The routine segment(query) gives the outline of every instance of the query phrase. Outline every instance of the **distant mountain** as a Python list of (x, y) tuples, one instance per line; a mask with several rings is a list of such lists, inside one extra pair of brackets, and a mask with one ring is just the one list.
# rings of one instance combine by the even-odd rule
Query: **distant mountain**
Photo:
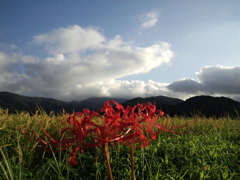
[(156, 105), (158, 109), (162, 109), (165, 113), (171, 116), (177, 115), (183, 116), (187, 116), (202, 115), (206, 117), (219, 117), (228, 115), (232, 117), (239, 116), (240, 114), (240, 103), (229, 98), (223, 97), (202, 96), (198, 96), (192, 97), (184, 101), (180, 99), (163, 96), (159, 96), (143, 98), (140, 97), (128, 100), (121, 98), (105, 98), (93, 97), (82, 101), (78, 101), (66, 102), (50, 98), (38, 97), (31, 97), (23, 96), (16, 94), (8, 92), (0, 92), (0, 107), (9, 109), (10, 112), (23, 111), (27, 111), (34, 114), (39, 107), (43, 109), (48, 113), (51, 111), (58, 113), (62, 111), (63, 109), (67, 112), (71, 113), (75, 111), (81, 111), (85, 108), (92, 110), (98, 111), (103, 105), (107, 100), (114, 100), (126, 107), (127, 106), (132, 106), (139, 103), (145, 103), (150, 102)]
[(61, 112), (63, 109), (68, 112), (75, 111), (79, 111), (83, 109), (84, 108), (80, 103), (76, 102), (70, 102), (70, 103), (50, 98), (38, 97), (29, 97), (16, 94), (8, 92), (0, 92), (0, 107), (5, 109), (9, 109), (10, 112), (21, 111), (27, 111), (34, 114), (40, 107), (46, 111), (48, 114), (50, 111)]
[(127, 102), (123, 103), (123, 107), (124, 106), (126, 107), (127, 105), (132, 106), (133, 106), (140, 103), (145, 103), (149, 102), (157, 106), (157, 108), (162, 108), (164, 104), (165, 105), (172, 105), (170, 106), (176, 105), (183, 102), (183, 100), (175, 98), (172, 98), (164, 96), (152, 96), (154, 97), (150, 97), (144, 98), (139, 97), (126, 101)]
[[(102, 98), (94, 97), (86, 99), (87, 100), (79, 101), (65, 102), (50, 98), (38, 97), (29, 97), (16, 94), (8, 92), (0, 92), (0, 107), (5, 109), (9, 109), (10, 112), (21, 111), (27, 111), (34, 114), (39, 108), (40, 107), (46, 111), (48, 113), (51, 111), (57, 112), (57, 113), (62, 111), (63, 109), (67, 112), (80, 111), (86, 108), (97, 111), (103, 106), (104, 102), (110, 99), (110, 98)], [(111, 99), (121, 103), (125, 102), (128, 99), (115, 98), (111, 98)]]
[(238, 116), (240, 115), (240, 103), (229, 98), (223, 97), (202, 96), (197, 96), (189, 98), (185, 101), (178, 104), (174, 106), (164, 106), (163, 109), (165, 112), (172, 116), (174, 115), (191, 116), (198, 115), (202, 115), (206, 117), (216, 117), (229, 116), (233, 117)]
[(115, 98), (99, 97), (92, 97), (90, 98), (89, 98), (85, 100), (79, 101), (80, 104), (85, 108), (86, 108), (97, 111), (102, 107), (103, 107), (104, 103), (109, 100), (113, 100), (121, 104), (125, 102), (126, 100), (127, 102), (127, 99), (121, 98)]

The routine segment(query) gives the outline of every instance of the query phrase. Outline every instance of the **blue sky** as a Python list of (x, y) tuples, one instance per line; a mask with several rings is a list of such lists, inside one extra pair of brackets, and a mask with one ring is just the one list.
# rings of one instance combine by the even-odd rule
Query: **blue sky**
[(66, 100), (83, 99), (93, 96), (125, 97), (165, 95), (184, 99), (195, 95), (206, 94), (218, 96), (226, 96), (236, 99), (240, 99), (240, 14), (239, 10), (240, 4), (239, 0), (166, 0), (134, 0), (130, 1), (124, 0), (120, 1), (106, 0), (97, 1), (77, 0), (50, 0), (35, 1), (29, 0), (1, 0), (0, 5), (0, 91), (9, 91), (25, 95), (51, 97)]

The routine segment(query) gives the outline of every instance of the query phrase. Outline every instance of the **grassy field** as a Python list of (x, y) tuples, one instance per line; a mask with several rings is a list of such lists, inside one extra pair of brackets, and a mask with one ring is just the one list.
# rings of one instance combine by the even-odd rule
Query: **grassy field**
[[(159, 120), (159, 122), (169, 120), (168, 126), (188, 124), (188, 126), (177, 130), (179, 134), (172, 134), (165, 132), (161, 134), (146, 148), (136, 148), (134, 154), (136, 179), (140, 179), (144, 180), (151, 179), (162, 179), (166, 180), (181, 179), (207, 179), (211, 180), (218, 179), (240, 179), (240, 117), (237, 119), (226, 118), (216, 119), (200, 117), (189, 118), (177, 117), (173, 118), (165, 117)], [(65, 162), (70, 151), (46, 151), (38, 148), (39, 144), (35, 132), (42, 134), (40, 127), (46, 129), (53, 137), (57, 135), (61, 129), (65, 127), (68, 115), (62, 115), (56, 116), (52, 114), (48, 115), (43, 112), (37, 113), (32, 117), (27, 113), (10, 114), (4, 110), (0, 110), (0, 179), (15, 179), (19, 180), (32, 179), (36, 180), (41, 179), (97, 179), (101, 180), (108, 179), (104, 157), (101, 148), (92, 148), (78, 154), (78, 166), (70, 166)], [(114, 146), (110, 146), (111, 163), (114, 179), (130, 179), (131, 174), (130, 149), (119, 144)]]

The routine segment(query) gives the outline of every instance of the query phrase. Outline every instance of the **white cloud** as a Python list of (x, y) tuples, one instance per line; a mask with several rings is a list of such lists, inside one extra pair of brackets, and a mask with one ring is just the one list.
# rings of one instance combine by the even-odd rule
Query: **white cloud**
[(77, 25), (76, 25), (65, 28), (62, 28), (56, 29), (48, 33), (38, 35), (34, 36), (33, 41), (35, 43), (41, 45), (43, 45), (45, 49), (51, 53), (55, 54), (64, 53), (77, 53), (77, 52), (86, 50), (89, 48), (97, 48), (105, 41), (105, 37), (99, 32), (98, 33), (97, 29), (91, 28), (83, 28)]
[(50, 32), (40, 35), (34, 36), (33, 41), (44, 48), (48, 54), (45, 58), (32, 55), (19, 54), (0, 52), (0, 62), (1, 66), (0, 77), (0, 91), (9, 91), (26, 95), (52, 97), (67, 100), (80, 99), (92, 96), (135, 96), (135, 94), (143, 96), (157, 93), (161, 86), (158, 82), (150, 82), (146, 83), (142, 81), (121, 81), (117, 79), (133, 74), (145, 73), (165, 63), (169, 63), (173, 55), (169, 44), (164, 42), (159, 42), (147, 47), (139, 47), (129, 42), (125, 41), (118, 35), (112, 39), (107, 38), (95, 28), (83, 28), (76, 25), (68, 27), (56, 29)]
[[(116, 36), (114, 39), (106, 40), (95, 50), (95, 46), (78, 52), (57, 54), (51, 55), (45, 58), (42, 58), (31, 55), (26, 55), (15, 53), (6, 53), (0, 50), (0, 91), (8, 91), (33, 96), (40, 96), (51, 97), (66, 100), (79, 100), (93, 96), (124, 97), (132, 98), (138, 96), (144, 97), (162, 95), (185, 99), (191, 96), (205, 94), (223, 96), (227, 96), (236, 99), (240, 99), (240, 67), (208, 66), (201, 69), (196, 74), (196, 79), (183, 78), (170, 84), (166, 83), (162, 83), (150, 80), (147, 82), (136, 80), (130, 81), (118, 79), (127, 75), (147, 72), (163, 63), (169, 62), (173, 54), (168, 43), (157, 43), (148, 47), (137, 47), (130, 43), (123, 41), (120, 36)], [(90, 52), (85, 53), (86, 50)]]
[[(164, 63), (169, 63), (173, 55), (169, 43), (160, 42), (147, 47), (138, 47), (131, 43), (125, 41), (118, 35), (112, 39), (108, 39), (95, 29), (86, 29), (74, 26), (60, 30), (70, 35), (71, 28), (75, 34), (75, 28), (83, 30), (86, 34), (81, 34), (92, 40), (95, 35), (91, 36), (88, 31), (94, 34), (98, 34), (104, 40), (91, 45), (88, 42), (87, 45), (82, 44), (80, 48), (76, 48), (71, 45), (71, 51), (67, 46), (64, 50), (62, 43), (58, 44), (51, 44), (52, 48), (48, 49), (49, 55), (44, 58), (31, 55), (26, 55), (14, 51), (10, 46), (11, 51), (5, 51), (6, 48), (0, 52), (0, 91), (8, 91), (31, 96), (40, 96), (51, 97), (64, 100), (79, 100), (93, 96), (124, 97), (132, 98), (138, 96), (144, 97), (162, 95), (184, 99), (191, 96), (205, 94), (227, 96), (236, 99), (240, 99), (240, 67), (209, 66), (203, 67), (200, 71), (196, 73), (196, 79), (183, 78), (170, 84), (166, 83), (162, 83), (150, 80), (147, 82), (136, 80), (130, 81), (124, 80), (120, 80), (120, 78), (133, 74), (145, 73), (158, 66)], [(58, 37), (52, 32), (59, 32), (55, 30), (45, 34), (51, 40), (50, 33), (57, 41)], [(50, 41), (42, 44), (45, 48)], [(77, 44), (74, 40), (72, 44)]]
[(0, 91), (8, 91), (31, 96), (39, 96), (50, 97), (65, 100), (79, 100), (93, 96), (126, 97), (132, 98), (138, 96), (144, 97), (162, 95), (184, 99), (191, 96), (203, 94), (218, 95), (222, 95), (238, 99), (240, 96), (240, 67), (208, 66), (201, 69), (196, 74), (196, 79), (183, 78), (170, 84), (157, 82), (150, 80), (147, 82), (136, 80), (132, 81), (120, 80), (120, 78), (130, 75), (135, 74), (145, 73), (165, 63), (169, 63), (174, 54), (170, 49), (170, 44), (163, 42), (159, 42), (146, 47), (140, 47), (125, 41), (118, 35), (111, 39), (107, 38), (95, 28), (84, 28), (75, 25), (70, 27), (57, 29), (47, 33), (35, 36), (34, 42), (41, 45), (47, 52), (47, 57), (41, 57), (20, 53), (18, 47), (0, 50)]
[(155, 26), (158, 20), (158, 13), (153, 11), (147, 13), (141, 18), (140, 22), (141, 20), (141, 27), (144, 28), (149, 28)]
[(145, 97), (162, 95), (174, 97), (179, 97), (183, 98), (186, 96), (181, 96), (181, 94), (179, 93), (174, 93), (167, 88), (168, 83), (161, 83), (154, 81), (150, 80), (146, 82), (138, 80), (134, 80), (130, 81), (126, 80), (108, 80), (110, 81), (99, 82), (75, 89), (75, 94), (81, 97), (85, 95), (89, 96), (93, 96), (93, 93), (95, 96), (116, 97), (123, 97), (128, 98), (141, 97)]

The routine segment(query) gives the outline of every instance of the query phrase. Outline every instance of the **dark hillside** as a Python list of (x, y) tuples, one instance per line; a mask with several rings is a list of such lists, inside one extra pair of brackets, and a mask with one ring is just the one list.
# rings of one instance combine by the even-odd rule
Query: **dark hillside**
[(78, 101), (66, 102), (50, 98), (36, 97), (31, 97), (23, 96), (16, 94), (8, 92), (0, 92), (0, 107), (5, 109), (9, 109), (9, 112), (23, 111), (27, 111), (31, 113), (35, 113), (38, 108), (40, 107), (48, 113), (51, 111), (58, 113), (62, 111), (63, 109), (67, 112), (71, 113), (75, 111), (80, 111), (84, 108), (97, 111), (103, 106), (104, 102), (111, 99), (116, 101), (124, 106), (133, 106), (139, 103), (145, 103), (149, 102), (155, 104), (158, 109), (162, 109), (165, 113), (171, 116), (177, 115), (190, 117), (196, 115), (202, 115), (206, 117), (217, 117), (228, 116), (235, 117), (240, 115), (240, 103), (229, 98), (223, 97), (199, 96), (192, 97), (184, 101), (176, 98), (172, 98), (163, 96), (159, 96), (144, 98), (140, 98), (140, 97), (129, 100), (124, 99), (120, 98), (102, 98), (98, 97), (90, 98), (82, 101)]
[(38, 97), (29, 97), (16, 94), (8, 92), (0, 92), (0, 107), (6, 109), (7, 109), (11, 112), (22, 111), (26, 111), (34, 114), (39, 108), (40, 107), (48, 113), (52, 111), (56, 112), (57, 113), (61, 112), (63, 109), (67, 112), (72, 113), (70, 112), (82, 111), (82, 109), (86, 108), (97, 111), (103, 106), (104, 102), (111, 99), (117, 101), (118, 103), (122, 103), (126, 101), (128, 99), (114, 98), (97, 98), (93, 97), (82, 101), (78, 101), (66, 102), (50, 98)]
[(40, 107), (46, 111), (48, 113), (51, 111), (57, 112), (57, 113), (62, 111), (63, 109), (68, 112), (77, 111), (79, 111), (83, 109), (83, 108), (80, 103), (74, 102), (69, 103), (50, 98), (36, 97), (29, 97), (16, 94), (8, 92), (0, 92), (0, 107), (6, 109), (7, 109), (11, 112), (22, 111), (26, 111), (34, 114), (39, 108)]
[(121, 104), (127, 101), (127, 99), (121, 98), (115, 98), (99, 97), (92, 97), (90, 98), (89, 98), (85, 100), (79, 101), (80, 104), (85, 108), (86, 108), (97, 111), (102, 107), (103, 107), (104, 103), (109, 100), (113, 100)]
[(228, 115), (231, 116), (237, 116), (240, 111), (240, 103), (229, 98), (223, 97), (202, 96), (197, 96), (189, 98), (185, 101), (174, 106), (165, 106), (164, 109), (169, 115), (174, 116), (172, 115), (192, 116), (197, 114), (198, 115), (202, 115), (208, 117), (220, 117)]
[(163, 107), (163, 105), (176, 105), (184, 101), (181, 100), (176, 98), (172, 98), (164, 96), (156, 96), (152, 97), (142, 98), (140, 97), (129, 100), (122, 104), (126, 107), (127, 106), (133, 106), (140, 103), (145, 103), (149, 102), (156, 105), (159, 109)]

